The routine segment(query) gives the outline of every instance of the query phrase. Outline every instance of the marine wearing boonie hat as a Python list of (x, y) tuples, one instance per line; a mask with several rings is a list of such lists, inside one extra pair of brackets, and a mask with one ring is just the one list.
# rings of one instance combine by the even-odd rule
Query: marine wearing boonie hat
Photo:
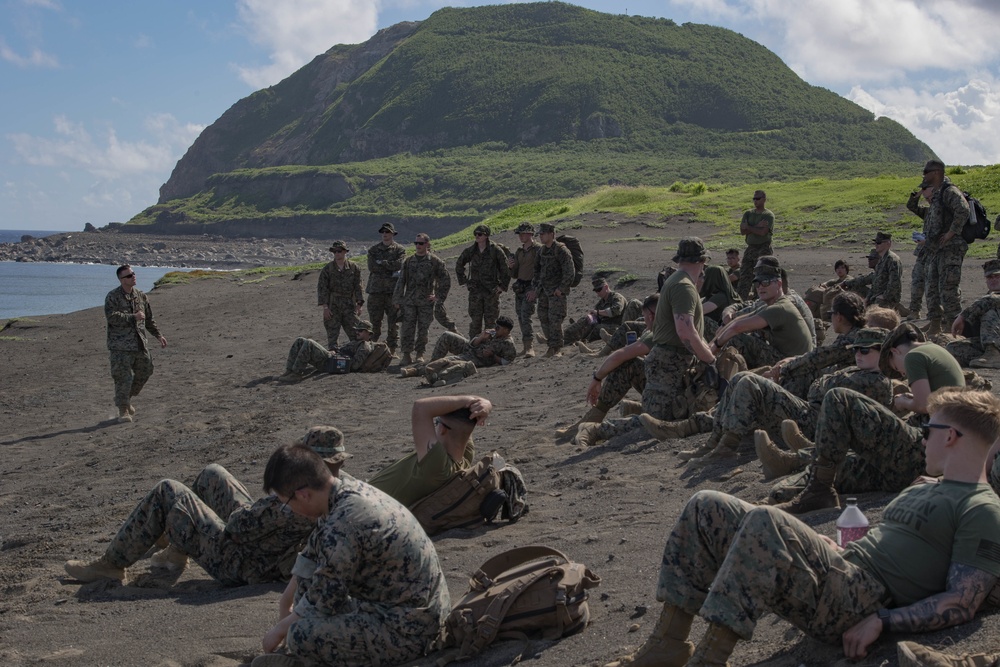
[(602, 277), (592, 279), (592, 286), (594, 292), (598, 292), (606, 286), (608, 285), (607, 280)]
[(333, 471), (352, 456), (346, 449), (343, 443), (344, 437), (340, 430), (331, 426), (315, 426), (310, 428), (300, 441), (300, 444), (305, 445), (321, 456)]
[(333, 241), (329, 249), (330, 252), (344, 251), (348, 251), (348, 248), (345, 242), (340, 240), (335, 240), (337, 241)]
[(892, 236), (891, 233), (881, 232), (880, 230), (872, 241), (873, 244), (877, 245), (883, 242), (892, 240)]
[(519, 224), (515, 231), (516, 234), (526, 233), (530, 233), (534, 234), (535, 231), (533, 226), (528, 222), (526, 221)]
[(489, 226), (483, 224), (479, 224), (474, 230), (474, 235), (483, 234), (488, 237), (491, 235), (491, 230)]
[(877, 347), (881, 348), (890, 332), (886, 329), (877, 327), (865, 327), (858, 331), (852, 343), (846, 346), (849, 349)]
[(984, 276), (988, 277), (1000, 273), (1000, 259), (993, 259), (984, 263), (983, 268), (984, 272)]
[(388, 232), (394, 235), (398, 235), (392, 223), (385, 223), (378, 229), (379, 233), (384, 233)]
[(356, 331), (367, 331), (373, 333), (373, 326), (371, 322), (367, 320), (358, 320), (353, 328)]
[(697, 237), (684, 238), (679, 241), (677, 251), (672, 261), (676, 263), (685, 262), (695, 263), (709, 261), (712, 257), (707, 254), (703, 241)]
[(556, 231), (554, 225), (550, 223), (539, 223), (539, 234), (544, 233), (553, 233)]

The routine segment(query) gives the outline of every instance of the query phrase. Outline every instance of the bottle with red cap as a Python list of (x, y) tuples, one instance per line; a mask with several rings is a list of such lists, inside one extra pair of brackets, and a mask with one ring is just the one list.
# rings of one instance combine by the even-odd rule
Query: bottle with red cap
[(837, 531), (837, 542), (839, 546), (844, 547), (850, 542), (864, 537), (867, 533), (869, 529), (869, 522), (864, 514), (858, 507), (856, 498), (847, 498), (847, 505), (838, 519), (836, 523)]

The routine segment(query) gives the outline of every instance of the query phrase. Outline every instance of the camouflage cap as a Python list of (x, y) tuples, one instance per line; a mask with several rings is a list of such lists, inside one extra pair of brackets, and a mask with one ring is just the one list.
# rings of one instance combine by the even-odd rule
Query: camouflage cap
[(353, 328), (356, 331), (367, 331), (372, 333), (374, 332), (372, 323), (367, 320), (358, 320)]
[(925, 174), (936, 171), (944, 171), (945, 167), (944, 163), (942, 161), (935, 159), (931, 159), (926, 162), (923, 169), (923, 173)]
[(555, 225), (548, 223), (539, 223), (539, 233), (555, 233)]
[(984, 276), (988, 277), (1000, 273), (1000, 259), (993, 259), (984, 263), (983, 268), (984, 272)]
[(768, 265), (759, 265), (754, 269), (753, 278), (753, 282), (756, 282), (768, 280), (781, 280), (782, 276), (781, 270), (780, 268)]
[(348, 248), (345, 242), (340, 240), (335, 240), (337, 241), (333, 241), (329, 249), (330, 252), (344, 251), (348, 251)]
[(474, 234), (484, 234), (487, 236), (491, 236), (491, 230), (489, 226), (483, 224), (479, 224), (474, 230)]
[(353, 456), (345, 451), (343, 432), (336, 428), (331, 426), (314, 426), (308, 430), (305, 436), (301, 439), (300, 443), (309, 447), (323, 458), (328, 464), (340, 464)]
[(384, 233), (388, 232), (396, 235), (397, 233), (392, 223), (385, 223), (378, 229), (379, 233)]
[(534, 234), (535, 231), (533, 226), (528, 222), (526, 221), (519, 224), (515, 231), (516, 234), (526, 233), (530, 233)]
[(910, 322), (904, 322), (888, 333), (882, 347), (879, 363), (879, 366), (883, 374), (892, 379), (897, 379), (902, 377), (890, 364), (891, 354), (891, 350), (899, 345), (905, 338), (917, 342), (925, 342), (926, 339), (923, 332), (914, 324)]
[(780, 269), (780, 261), (775, 255), (764, 255), (759, 257), (754, 267), (755, 270), (761, 267), (769, 267), (777, 269)]
[(706, 251), (704, 243), (699, 237), (687, 237), (679, 241), (676, 255), (671, 260), (676, 263), (687, 262), (695, 263), (708, 261), (712, 258)]
[(881, 232), (880, 230), (872, 241), (872, 243), (876, 245), (885, 241), (891, 241), (892, 237), (891, 233)]
[(853, 349), (863, 347), (881, 346), (884, 343), (889, 332), (887, 329), (876, 327), (865, 327), (856, 334), (853, 342), (846, 347)]
[(602, 277), (597, 277), (592, 280), (593, 291), (600, 291), (604, 287), (608, 285), (608, 283), (606, 279)]

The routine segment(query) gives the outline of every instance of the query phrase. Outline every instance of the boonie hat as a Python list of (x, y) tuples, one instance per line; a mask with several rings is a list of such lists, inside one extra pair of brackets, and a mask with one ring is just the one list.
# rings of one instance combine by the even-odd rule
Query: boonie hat
[(540, 223), (539, 228), (539, 233), (555, 233), (555, 226), (550, 223)]
[(592, 283), (593, 291), (600, 291), (604, 286), (608, 285), (607, 280), (601, 277), (599, 278), (593, 278)]
[(755, 270), (761, 267), (770, 267), (780, 269), (780, 262), (776, 256), (772, 255), (766, 255), (759, 257), (754, 267)]
[(676, 255), (671, 260), (676, 263), (685, 262), (692, 262), (694, 263), (707, 261), (712, 258), (707, 253), (703, 241), (697, 237), (684, 238), (679, 241)]
[(347, 251), (348, 248), (345, 242), (338, 240), (332, 243), (329, 249), (330, 252), (343, 251)]
[(357, 331), (364, 331), (373, 332), (373, 326), (371, 322), (366, 320), (358, 320), (353, 328)]
[(876, 245), (885, 241), (891, 241), (892, 237), (891, 233), (878, 232), (875, 237), (871, 242)]
[(477, 226), (474, 230), (474, 234), (484, 234), (487, 236), (491, 236), (491, 229), (486, 225), (481, 224)]
[(992, 259), (983, 264), (983, 268), (984, 272), (984, 276), (991, 276), (1000, 273), (1000, 259)]
[(887, 329), (876, 327), (865, 327), (856, 334), (853, 342), (847, 346), (848, 350), (860, 347), (871, 347), (876, 345), (880, 346), (883, 345), (889, 332)]
[(883, 374), (892, 379), (897, 379), (902, 377), (889, 363), (891, 356), (891, 350), (899, 344), (904, 338), (909, 337), (916, 342), (925, 342), (926, 338), (923, 333), (917, 326), (909, 322), (901, 324), (890, 332), (887, 335), (881, 351), (879, 366)]
[(515, 231), (516, 234), (527, 233), (534, 233), (534, 227), (530, 223), (525, 221), (519, 224)]
[(397, 233), (392, 223), (384, 223), (379, 229), (379, 233), (384, 233), (389, 232), (396, 236)]
[(315, 452), (321, 456), (326, 463), (335, 465), (340, 464), (353, 456), (345, 450), (343, 433), (337, 428), (330, 426), (314, 426), (308, 430), (305, 436), (301, 439), (300, 443), (311, 448)]
[(765, 280), (781, 280), (782, 276), (781, 269), (779, 268), (767, 265), (759, 265), (754, 269), (753, 282), (757, 282)]

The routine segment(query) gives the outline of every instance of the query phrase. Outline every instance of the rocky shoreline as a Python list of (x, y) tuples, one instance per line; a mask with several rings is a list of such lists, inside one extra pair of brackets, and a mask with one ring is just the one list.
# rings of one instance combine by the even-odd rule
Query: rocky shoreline
[[(57, 234), (40, 238), (25, 235), (20, 242), (0, 243), (0, 261), (36, 262), (89, 263), (116, 265), (127, 263), (139, 266), (169, 266), (189, 268), (205, 268), (225, 270), (309, 264), (328, 261), (332, 256), (328, 250), (330, 241), (314, 239), (231, 238), (217, 235), (157, 236), (106, 230), (89, 231)], [(363, 253), (369, 244), (348, 242), (352, 255)]]

